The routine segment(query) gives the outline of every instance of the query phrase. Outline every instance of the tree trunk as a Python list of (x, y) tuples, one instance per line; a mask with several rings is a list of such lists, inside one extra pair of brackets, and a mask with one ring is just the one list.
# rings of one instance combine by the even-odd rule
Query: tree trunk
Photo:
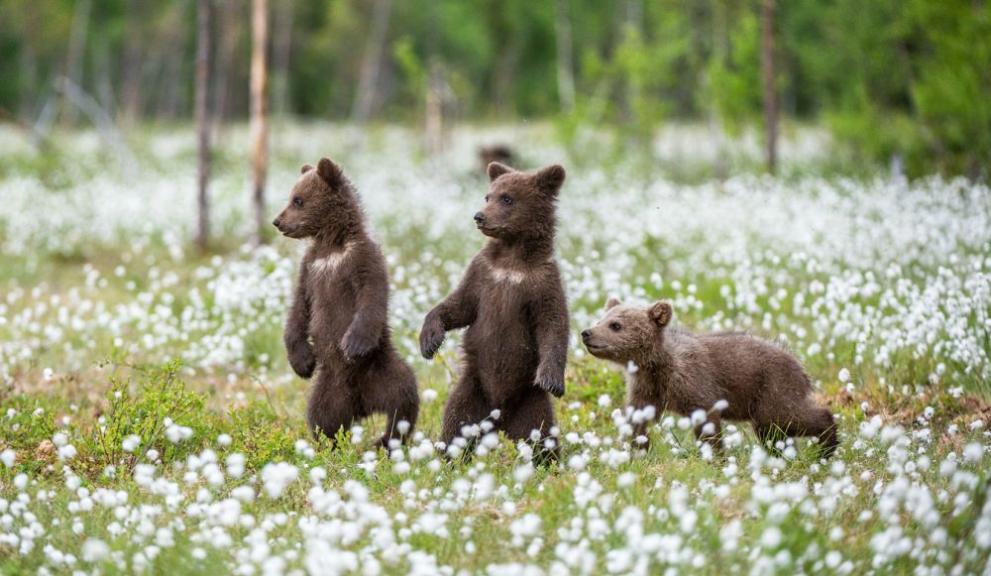
[(425, 100), (425, 133), (428, 149), (431, 155), (436, 155), (443, 151), (443, 133), (444, 93), (445, 83), (442, 66), (437, 59), (433, 59), (429, 68), (427, 84), (427, 92)]
[[(179, 117), (180, 112), (185, 113), (186, 109), (181, 110), (186, 92), (183, 80), (185, 78), (182, 59), (175, 56), (176, 51), (183, 50), (186, 32), (184, 28), (182, 5), (176, 5), (168, 15), (163, 26), (165, 30), (165, 43), (163, 47), (164, 69), (160, 77), (162, 98), (158, 110), (158, 117), (173, 120)], [(207, 42), (210, 42), (209, 31), (212, 14), (207, 15)], [(209, 53), (211, 49), (208, 43), (207, 73), (209, 76)], [(205, 8), (212, 11), (213, 2), (210, 0), (210, 4)], [(208, 92), (209, 88), (205, 86), (204, 91)]]
[[(79, 0), (75, 6), (68, 47), (65, 75), (74, 85), (82, 87), (82, 78), (83, 58), (87, 42), (88, 26), (91, 4), (91, 0)], [(63, 100), (63, 118), (67, 124), (72, 125), (76, 120), (76, 109), (69, 101)]]
[(252, 15), (252, 51), (250, 93), (251, 91), (251, 130), (252, 152), (253, 204), (256, 225), (255, 238), (256, 245), (263, 243), (266, 217), (264, 197), (268, 156), (267, 141), (267, 68), (266, 52), (268, 41), (268, 0), (253, 0)]
[[(709, 106), (709, 122), (716, 149), (714, 167), (716, 178), (722, 181), (728, 177), (729, 171), (729, 155), (727, 151), (727, 142), (726, 127), (719, 108), (715, 103), (715, 96), (711, 95), (712, 101)], [(718, 1), (713, 4), (712, 25), (712, 58), (722, 66), (726, 65), (729, 51), (728, 16), (728, 8), (725, 2)], [(710, 87), (713, 81), (711, 76), (708, 80)]]
[(558, 92), (561, 111), (567, 113), (573, 109), (575, 102), (575, 85), (574, 80), (572, 36), (570, 10), (570, 0), (557, 0), (556, 21), (557, 73)]
[[(640, 98), (640, 85), (627, 71), (621, 104), (621, 113), (624, 123), (629, 127), (640, 121), (636, 108)], [(641, 0), (626, 0), (622, 22), (622, 30), (619, 36), (620, 42), (624, 42), (628, 34), (637, 34), (643, 40), (644, 27), (643, 22), (643, 6)], [(630, 141), (630, 145), (640, 145), (636, 141)]]
[(352, 121), (359, 123), (365, 122), (370, 116), (376, 99), (379, 71), (381, 64), (382, 55), (386, 41), (391, 10), (391, 0), (375, 0), (373, 11), (373, 17), (370, 34), (365, 48), (361, 66), (358, 89), (355, 94), (351, 115)]
[(765, 159), (768, 172), (775, 174), (777, 167), (778, 106), (777, 99), (775, 77), (774, 46), (774, 13), (775, 7), (774, 0), (762, 0), (761, 20), (762, 30), (762, 53), (761, 68), (763, 80), (763, 102), (765, 129)]
[(141, 105), (142, 63), (141, 46), (144, 39), (142, 35), (142, 9), (143, 3), (139, 0), (129, 0), (126, 6), (126, 24), (127, 28), (124, 52), (121, 86), (121, 109), (122, 116), (126, 123), (133, 123), (141, 117)]
[(275, 12), (274, 36), (273, 41), (273, 113), (280, 116), (287, 114), (289, 104), (289, 92), (290, 60), (292, 41), (292, 31), (294, 16), (294, 2), (280, 2)]
[(198, 0), (197, 9), (197, 21), (198, 27), (197, 38), (195, 101), (195, 114), (198, 136), (198, 222), (196, 242), (201, 251), (206, 251), (209, 239), (209, 201), (208, 190), (210, 166), (210, 124), (208, 100), (210, 44), (210, 0)]
[[(426, 92), (424, 101), (425, 107), (425, 137), (427, 148), (430, 154), (435, 155), (441, 152), (443, 147), (443, 90), (444, 86), (443, 67), (440, 60), (439, 51), (437, 43), (437, 34), (429, 34), (426, 40), (428, 68), (425, 88)], [(428, 5), (428, 21), (432, 30), (436, 30), (438, 25), (437, 2), (431, 1)]]
[(220, 37), (217, 49), (216, 70), (214, 82), (213, 107), (213, 133), (215, 138), (219, 138), (219, 125), (223, 123), (228, 116), (228, 105), (229, 79), (232, 69), (241, 33), (240, 17), (241, 13), (236, 0), (224, 0), (220, 6), (222, 16), (218, 22)]
[(38, 59), (32, 42), (26, 39), (22, 43), (19, 55), (20, 70), (19, 75), (21, 83), (19, 98), (19, 109), (18, 116), (21, 122), (28, 126), (33, 121), (36, 113), (36, 100), (39, 96), (36, 91), (37, 76), (36, 72)]
[(520, 39), (519, 35), (509, 31), (509, 39), (503, 39), (504, 44), (496, 63), (496, 70), (494, 88), (494, 98), (497, 111), (503, 117), (513, 113), (514, 87), (516, 65), (518, 58)]

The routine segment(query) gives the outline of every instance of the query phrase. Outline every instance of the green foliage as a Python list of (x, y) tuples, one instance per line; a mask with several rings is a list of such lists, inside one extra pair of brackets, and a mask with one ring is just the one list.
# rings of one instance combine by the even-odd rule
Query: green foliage
[(0, 418), (0, 446), (31, 454), (43, 440), (50, 439), (55, 432), (56, 428), (54, 420), (59, 412), (66, 408), (59, 402), (45, 402), (40, 398), (29, 395), (18, 394), (13, 396), (2, 398), (2, 405), (5, 413)]
[(759, 34), (759, 23), (755, 13), (743, 13), (730, 33), (729, 43), (731, 47), (723, 58), (716, 54), (711, 58), (706, 71), (709, 83), (707, 96), (715, 113), (728, 133), (737, 137), (749, 122), (753, 121), (759, 112), (761, 104), (759, 57), (760, 53)]
[(251, 469), (260, 469), (265, 463), (283, 460), (291, 460), (294, 456), (294, 441), (302, 436), (302, 429), (289, 426), (264, 399), (257, 399), (241, 407), (236, 408), (229, 413), (226, 428), (232, 437), (231, 450), (245, 454), (247, 458), (246, 465)]
[[(582, 135), (583, 126), (609, 133), (607, 151), (614, 155), (647, 150), (645, 144), (663, 120), (707, 118), (735, 135), (761, 120), (761, 4), (754, 0), (634, 0), (625, 2), (492, 0), (393, 0), (379, 71), (373, 115), (416, 122), (422, 113), (428, 72), (435, 64), (446, 88), (448, 109), (460, 118), (557, 118), (559, 135), (576, 151), (601, 158), (597, 144)], [(991, 151), (991, 3), (966, 0), (880, 0), (866, 3), (853, 0), (793, 0), (777, 3), (774, 26), (781, 113), (804, 121), (825, 118), (859, 163), (884, 164), (899, 155), (912, 176), (936, 170), (982, 177)], [(136, 116), (166, 120), (191, 116), (196, 3), (93, 2), (78, 75), (84, 90), (113, 116), (128, 117), (128, 97), (134, 92)], [(350, 115), (368, 45), (376, 2), (353, 0), (301, 0), (271, 4), (273, 86), (287, 86), (287, 92), (273, 95), (290, 113), (341, 119)], [(0, 85), (0, 119), (16, 118), (23, 127), (34, 126), (46, 104), (59, 115), (64, 110), (52, 81), (66, 72), (67, 46), (81, 3), (0, 0), (0, 74), (9, 81)], [(214, 6), (213, 90), (224, 90), (212, 100), (227, 119), (247, 116), (247, 86), (250, 52), (250, 9), (242, 2), (216, 2)], [(559, 30), (570, 27), (576, 98), (573, 109), (563, 111), (558, 93)], [(8, 171), (7, 160), (0, 162), (0, 173)]]
[[(188, 390), (178, 376), (180, 366), (177, 361), (163, 366), (141, 370), (138, 384), (114, 378), (107, 397), (108, 409), (94, 430), (92, 443), (99, 451), (104, 466), (132, 466), (152, 449), (157, 449), (163, 462), (183, 457), (192, 451), (205, 439), (210, 428), (211, 418), (204, 417), (205, 395)], [(170, 426), (189, 428), (192, 432), (191, 441), (174, 442), (167, 437)], [(132, 452), (124, 451), (124, 440), (134, 435), (141, 440)]]

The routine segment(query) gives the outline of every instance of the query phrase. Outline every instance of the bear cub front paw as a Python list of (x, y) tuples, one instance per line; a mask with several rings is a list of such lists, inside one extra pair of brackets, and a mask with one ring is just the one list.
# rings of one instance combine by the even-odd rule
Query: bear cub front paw
[(424, 321), (420, 334), (420, 341), (421, 353), (425, 359), (431, 359), (443, 343), (445, 336), (445, 331), (442, 323), (438, 315), (430, 313)]
[(309, 344), (300, 344), (290, 349), (288, 355), (289, 362), (294, 372), (302, 378), (307, 379), (312, 376), (316, 366), (316, 358)]
[(341, 349), (347, 360), (352, 361), (366, 355), (374, 349), (378, 344), (378, 338), (373, 335), (367, 333), (367, 331), (355, 326), (351, 326), (345, 334), (341, 342)]
[(543, 364), (538, 367), (536, 378), (534, 383), (538, 387), (548, 392), (554, 396), (560, 398), (565, 393), (564, 378), (563, 371), (545, 368)]

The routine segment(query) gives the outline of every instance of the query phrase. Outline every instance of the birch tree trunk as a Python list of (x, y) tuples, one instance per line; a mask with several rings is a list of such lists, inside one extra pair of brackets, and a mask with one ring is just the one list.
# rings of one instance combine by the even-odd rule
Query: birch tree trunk
[(215, 59), (215, 72), (212, 76), (212, 138), (216, 141), (220, 142), (220, 126), (227, 117), (227, 106), (228, 80), (239, 38), (238, 15), (235, 0), (218, 0), (216, 7), (218, 37)]
[(383, 52), (387, 36), (391, 10), (391, 0), (375, 0), (373, 11), (373, 18), (370, 34), (365, 48), (360, 71), (359, 83), (352, 106), (351, 119), (357, 123), (363, 123), (370, 117), (376, 98), (376, 91)]
[(279, 4), (274, 14), (273, 61), (273, 79), (272, 96), (273, 102), (272, 111), (277, 116), (285, 115), (288, 110), (289, 102), (289, 93), (290, 59), (292, 43), (292, 32), (294, 16), (294, 4), (290, 2), (284, 2)]
[(198, 221), (196, 243), (201, 251), (206, 251), (209, 239), (209, 198), (208, 191), (210, 167), (210, 124), (208, 98), (210, 43), (210, 0), (198, 0), (197, 9), (197, 42), (196, 63), (195, 116), (198, 135)]
[(252, 11), (252, 51), (250, 93), (251, 91), (251, 136), (252, 148), (253, 206), (255, 218), (255, 244), (264, 243), (265, 218), (265, 188), (268, 156), (267, 135), (267, 67), (266, 50), (268, 42), (268, 0), (253, 0)]
[[(87, 41), (88, 27), (91, 4), (91, 0), (79, 0), (75, 6), (67, 53), (65, 76), (76, 86), (82, 86), (82, 76), (83, 58)], [(63, 100), (63, 118), (67, 124), (72, 125), (76, 120), (76, 109), (69, 101)]]
[(129, 0), (126, 5), (126, 37), (124, 49), (123, 64), (121, 84), (121, 104), (120, 111), (125, 123), (132, 124), (138, 120), (141, 115), (142, 49), (142, 9), (143, 3), (139, 0)]
[(570, 0), (557, 0), (556, 7), (556, 36), (557, 58), (557, 76), (559, 100), (562, 112), (568, 113), (573, 109), (575, 101), (575, 93), (573, 59), (573, 50), (571, 30), (570, 5)]
[(763, 80), (763, 105), (765, 129), (765, 159), (768, 172), (775, 173), (777, 168), (778, 108), (775, 79), (774, 42), (774, 13), (775, 7), (774, 0), (762, 0), (761, 18), (762, 34), (762, 51), (761, 68)]

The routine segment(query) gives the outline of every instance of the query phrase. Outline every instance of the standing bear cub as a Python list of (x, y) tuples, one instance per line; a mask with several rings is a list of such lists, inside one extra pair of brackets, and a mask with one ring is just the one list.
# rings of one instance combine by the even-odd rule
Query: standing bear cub
[(369, 236), (356, 191), (337, 165), (324, 157), (316, 168), (306, 165), (291, 192), (289, 203), (273, 223), (284, 236), (296, 239), (313, 238), (301, 262), (298, 283), (284, 333), (289, 362), (299, 377), (308, 378), (317, 370), (318, 374), (309, 399), (307, 418), (311, 431), (324, 433), (332, 439), (340, 429), (349, 429), (354, 420), (375, 413), (385, 413), (387, 417), (386, 431), (380, 442), (387, 447), (390, 439), (405, 439), (416, 423), (419, 401), (415, 376), (394, 348), (387, 323), (388, 277), (385, 260), (379, 247)]
[(534, 172), (519, 172), (495, 161), (487, 167), (490, 185), (483, 209), (473, 216), (477, 227), (490, 240), (471, 261), (458, 288), (426, 316), (420, 335), (422, 356), (431, 359), (444, 340), (446, 331), (468, 327), (463, 340), (463, 369), (459, 380), (452, 390), (444, 410), (442, 440), (449, 445), (465, 426), (479, 423), (497, 409), (500, 413), (494, 426), (514, 439), (537, 439), (535, 431), (543, 438), (554, 425), (554, 414), (550, 394), (560, 397), (564, 392), (564, 376), (569, 335), (566, 301), (554, 252), (556, 198), (565, 178), (565, 170), (556, 164)]
[[(628, 366), (629, 403), (635, 410), (652, 406), (658, 411), (669, 409), (686, 416), (700, 410), (706, 412), (706, 422), (695, 422), (697, 438), (720, 448), (720, 419), (750, 421), (759, 439), (766, 442), (781, 434), (818, 437), (824, 458), (831, 456), (838, 445), (835, 423), (831, 411), (815, 403), (809, 378), (798, 360), (779, 346), (744, 333), (693, 334), (686, 331), (668, 328), (673, 312), (671, 304), (662, 300), (645, 309), (621, 305), (616, 299), (609, 299), (605, 316), (593, 327), (580, 333), (586, 348), (594, 356)], [(635, 421), (635, 434), (642, 443), (646, 436), (647, 422)]]

